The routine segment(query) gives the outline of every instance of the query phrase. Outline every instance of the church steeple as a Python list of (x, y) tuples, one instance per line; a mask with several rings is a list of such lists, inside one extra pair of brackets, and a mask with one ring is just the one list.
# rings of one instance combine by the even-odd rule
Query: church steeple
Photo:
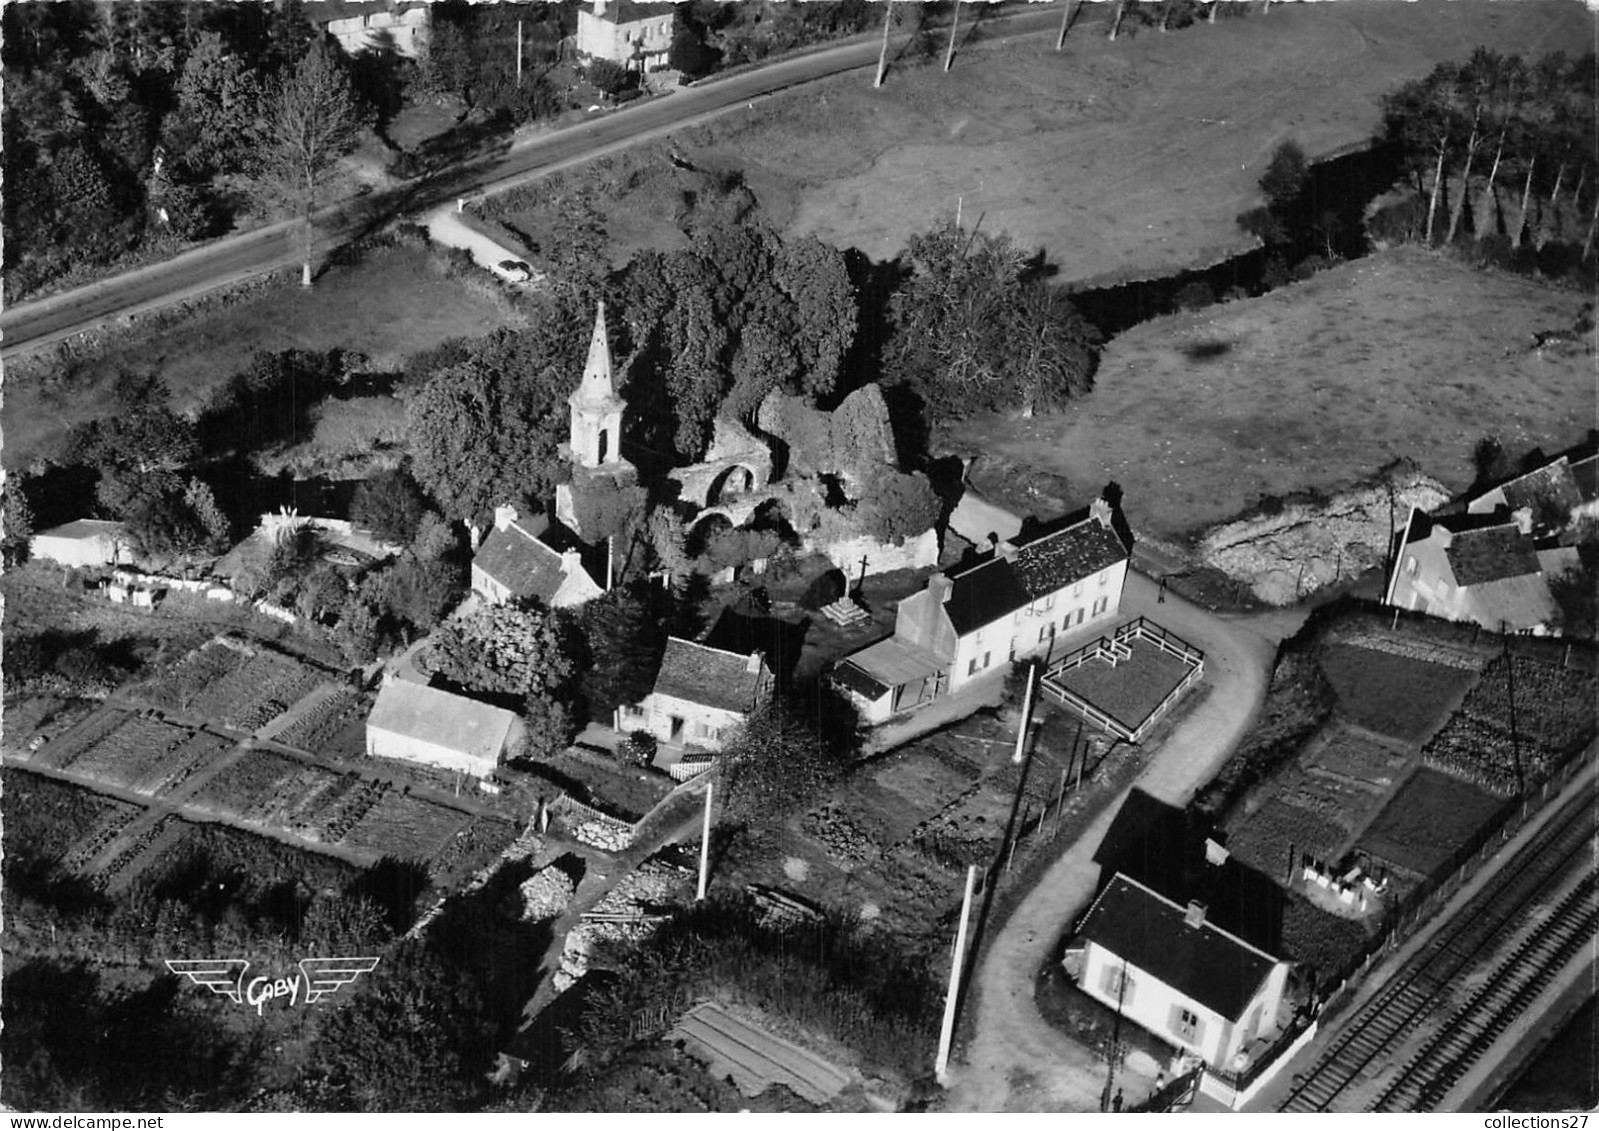
[(596, 319), (583, 375), (579, 387), (568, 400), (571, 408), (570, 451), (578, 465), (590, 468), (613, 465), (620, 461), (618, 447), (622, 412), (625, 406), (616, 391), (606, 328), (604, 303), (600, 301), (597, 308)]

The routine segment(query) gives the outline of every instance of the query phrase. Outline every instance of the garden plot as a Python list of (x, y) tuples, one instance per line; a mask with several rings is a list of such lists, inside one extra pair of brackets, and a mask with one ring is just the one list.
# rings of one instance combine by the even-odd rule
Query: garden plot
[(1423, 749), (1423, 761), (1428, 766), (1502, 796), (1514, 795), (1526, 782), (1536, 781), (1548, 774), (1554, 761), (1546, 749), (1526, 739), (1513, 741), (1508, 731), (1463, 713), (1457, 713)]
[[(86, 788), (7, 767), (1, 776), (4, 791), (0, 793), (0, 815), (3, 819), (8, 850), (44, 861), (59, 861), (74, 855), (80, 847), (109, 828), (119, 830), (144, 811), (136, 805), (106, 796)], [(115, 836), (114, 832), (102, 842), (101, 847)]]
[(1129, 731), (1137, 731), (1162, 703), (1193, 670), (1194, 665), (1137, 636), (1124, 640), (1131, 654), (1114, 665), (1102, 658), (1093, 658), (1050, 677), (1052, 681), (1080, 696), (1093, 706), (1109, 715)]
[(191, 730), (160, 721), (129, 715), (124, 724), (102, 738), (97, 744), (75, 760), (72, 765), (73, 771), (128, 788), (138, 788), (142, 782), (152, 778), (158, 782), (165, 779), (167, 767), (175, 753), (192, 734)]
[(101, 707), (75, 723), (32, 755), (30, 760), (47, 767), (66, 768), (124, 725), (133, 716), (130, 712), (110, 707)]
[(1326, 648), (1319, 657), (1320, 667), (1337, 694), (1339, 712), (1357, 724), (1407, 742), (1419, 742), (1435, 731), (1477, 680), (1476, 673), (1468, 668), (1428, 662), (1387, 651), (1337, 643)]
[(1488, 723), (1509, 734), (1511, 718), (1511, 694), (1513, 681), (1516, 730), (1523, 741), (1532, 741), (1555, 755), (1565, 754), (1585, 744), (1594, 735), (1596, 719), (1595, 703), (1599, 700), (1599, 682), (1588, 672), (1558, 667), (1520, 657), (1510, 658), (1500, 656), (1489, 665), (1482, 678), (1461, 705), (1461, 713)]
[(521, 833), (511, 821), (490, 817), (476, 817), (462, 833), (451, 838), (445, 848), (430, 861), (430, 872), (436, 885), (447, 890), (456, 887), (500, 857)]
[(291, 757), (266, 750), (254, 749), (203, 784), (191, 800), (202, 806), (211, 806), (249, 820), (261, 820), (264, 814), (274, 810), (285, 795), (284, 788), (295, 782), (303, 764)]
[(88, 715), (98, 704), (90, 700), (64, 699), (48, 695), (39, 695), (7, 701), (4, 708), (4, 722), (3, 735), (6, 752), (12, 752), (25, 748), (29, 740), (37, 736), (49, 737), (63, 732)]
[(1275, 796), (1268, 798), (1254, 811), (1228, 823), (1228, 850), (1244, 863), (1270, 876), (1282, 877), (1290, 859), (1290, 853), (1307, 852), (1323, 860), (1336, 860), (1341, 846), (1349, 839), (1349, 831), (1341, 824), (1323, 813), (1292, 804)]
[(141, 781), (138, 788), (155, 796), (169, 796), (182, 787), (192, 775), (233, 749), (234, 744), (229, 740), (205, 731), (195, 731), (159, 766), (159, 775), (152, 773)]
[(279, 653), (263, 650), (257, 652), (245, 665), (230, 672), (200, 692), (195, 698), (190, 709), (207, 717), (216, 718), (225, 725), (239, 730), (254, 731), (279, 715), (323, 681), (325, 673)]
[(307, 813), (326, 811), (328, 795), (338, 789), (345, 779), (333, 772), (315, 765), (297, 764), (286, 777), (279, 780), (268, 795), (252, 808), (250, 819), (278, 827), (297, 829), (305, 824)]
[(971, 772), (967, 773), (936, 758), (912, 758), (897, 752), (872, 773), (872, 779), (879, 786), (902, 798), (911, 810), (924, 813), (941, 808), (967, 789), (981, 772), (980, 768), (969, 764)]
[(351, 797), (363, 788), (364, 781), (357, 773), (349, 772), (336, 777), (324, 771), (325, 778), (318, 778), (291, 808), (284, 818), (284, 826), (298, 835), (314, 841), (331, 841), (339, 838), (329, 835), (329, 828), (346, 808)]
[(1453, 856), (1504, 809), (1506, 802), (1471, 784), (1424, 766), (1409, 778), (1357, 841), (1356, 850), (1375, 861), (1428, 877), (1449, 864)]
[(170, 711), (189, 712), (197, 700), (217, 683), (245, 666), (251, 658), (252, 650), (240, 642), (218, 638), (189, 653), (164, 671), (127, 689), (125, 693), (149, 705)]
[(275, 741), (317, 754), (345, 726), (350, 714), (359, 706), (357, 693), (347, 688), (341, 688), (323, 699), (275, 736)]
[(344, 835), (343, 842), (355, 847), (414, 861), (431, 862), (440, 856), (458, 834), (465, 832), (471, 818), (467, 814), (410, 796), (389, 791)]
[(137, 825), (133, 836), (125, 841), (112, 859), (91, 878), (102, 891), (118, 891), (130, 884), (144, 868), (167, 852), (169, 848), (179, 843), (191, 825), (177, 817), (169, 815), (149, 824)]
[(1398, 779), (1409, 760), (1408, 756), (1349, 728), (1335, 725), (1323, 732), (1322, 741), (1308, 749), (1300, 761), (1311, 774), (1341, 782), (1361, 785), (1375, 792), (1383, 792), (1391, 788)]

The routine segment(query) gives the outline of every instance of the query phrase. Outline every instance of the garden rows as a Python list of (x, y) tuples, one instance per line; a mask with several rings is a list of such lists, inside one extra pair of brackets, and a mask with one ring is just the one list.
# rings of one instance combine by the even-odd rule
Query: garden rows
[(343, 841), (353, 847), (371, 850), (409, 860), (431, 861), (444, 851), (458, 834), (464, 833), (470, 817), (464, 813), (393, 791), (386, 791), (344, 835)]
[(34, 758), (40, 765), (58, 768), (64, 768), (122, 726), (132, 716), (127, 712), (110, 708), (101, 708), (69, 728), (44, 746)]
[(289, 658), (270, 652), (260, 652), (244, 666), (230, 673), (209, 687), (195, 699), (192, 709), (206, 716), (220, 719), (224, 725), (240, 730), (254, 731), (282, 713), (322, 681), (322, 674)]
[(122, 874), (157, 841), (181, 820), (174, 816), (166, 816), (140, 832), (138, 836), (121, 850), (93, 879), (95, 886), (101, 890), (108, 890)]
[(82, 835), (62, 858), (61, 865), (68, 872), (80, 872), (144, 811), (137, 806), (105, 797), (103, 812), (95, 825)]
[(290, 746), (313, 752), (319, 752), (344, 724), (351, 711), (360, 705), (358, 695), (346, 688), (342, 688), (321, 701), (277, 735), (276, 740)]
[(139, 698), (156, 706), (171, 710), (188, 711), (198, 697), (214, 684), (244, 666), (251, 657), (251, 653), (241, 647), (214, 640), (189, 653), (163, 673), (139, 686), (136, 691)]

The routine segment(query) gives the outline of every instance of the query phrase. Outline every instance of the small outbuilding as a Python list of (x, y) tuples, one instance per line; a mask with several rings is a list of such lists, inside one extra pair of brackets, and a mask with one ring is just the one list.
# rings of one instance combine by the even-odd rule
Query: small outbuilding
[(483, 778), (490, 776), (522, 733), (523, 722), (512, 712), (444, 691), (412, 683), (392, 681), (383, 685), (367, 723), (367, 755), (430, 765)]
[(651, 694), (638, 705), (622, 707), (618, 714), (619, 730), (645, 730), (661, 742), (715, 750), (721, 747), (729, 731), (742, 723), (771, 696), (774, 680), (761, 652), (745, 654), (714, 648), (675, 637), (670, 638)]
[(131, 562), (132, 556), (126, 541), (122, 523), (92, 519), (80, 519), (35, 534), (30, 542), (31, 557), (50, 560), (69, 567), (94, 567)]

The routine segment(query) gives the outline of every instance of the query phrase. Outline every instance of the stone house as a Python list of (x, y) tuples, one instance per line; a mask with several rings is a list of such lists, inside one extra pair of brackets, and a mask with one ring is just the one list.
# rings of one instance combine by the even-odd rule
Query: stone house
[(617, 712), (616, 729), (627, 732), (645, 730), (661, 742), (718, 750), (732, 729), (746, 721), (752, 713), (771, 697), (774, 680), (761, 652), (742, 654), (670, 637), (652, 692), (638, 705), (625, 706)]
[[(473, 556), (471, 568), (471, 588), (491, 604), (503, 604), (513, 600), (534, 599), (551, 608), (576, 607), (606, 591), (584, 560), (584, 553), (575, 540), (565, 538), (543, 518), (521, 522), (514, 507), (504, 505), (496, 509), (494, 527)], [(603, 577), (606, 568), (596, 561), (594, 565)]]
[(323, 27), (345, 53), (352, 56), (383, 44), (385, 35), (397, 54), (414, 60), (425, 53), (431, 29), (431, 0), (318, 0), (305, 8), (308, 16)]
[(1011, 660), (1050, 653), (1063, 638), (1101, 629), (1119, 614), (1130, 549), (1115, 528), (1111, 506), (1099, 498), (1083, 518), (1022, 545), (1000, 542), (988, 559), (961, 571), (932, 575), (923, 591), (899, 601), (893, 636), (850, 655), (834, 668), (833, 679), (856, 703), (866, 722), (876, 723), (1004, 669)]
[(413, 762), (487, 778), (524, 734), (524, 724), (514, 713), (421, 684), (390, 680), (381, 688), (366, 727), (366, 755)]
[(1067, 951), (1068, 970), (1075, 966), (1079, 988), (1179, 1051), (1196, 1056), (1213, 1069), (1238, 1069), (1250, 1045), (1276, 1032), (1288, 982), (1289, 964), (1208, 921), (1205, 905), (1192, 901), (1185, 907), (1122, 873), (1116, 873), (1091, 905)]
[(592, 59), (607, 59), (641, 71), (653, 71), (667, 66), (668, 56), (676, 25), (676, 5), (671, 3), (640, 3), (635, 0), (595, 0), (592, 11), (580, 8), (578, 13), (576, 46), (579, 54)]
[(30, 557), (50, 560), (69, 567), (95, 567), (113, 564), (126, 564), (132, 562), (132, 555), (126, 541), (121, 523), (94, 519), (81, 519), (36, 533), (30, 540)]

